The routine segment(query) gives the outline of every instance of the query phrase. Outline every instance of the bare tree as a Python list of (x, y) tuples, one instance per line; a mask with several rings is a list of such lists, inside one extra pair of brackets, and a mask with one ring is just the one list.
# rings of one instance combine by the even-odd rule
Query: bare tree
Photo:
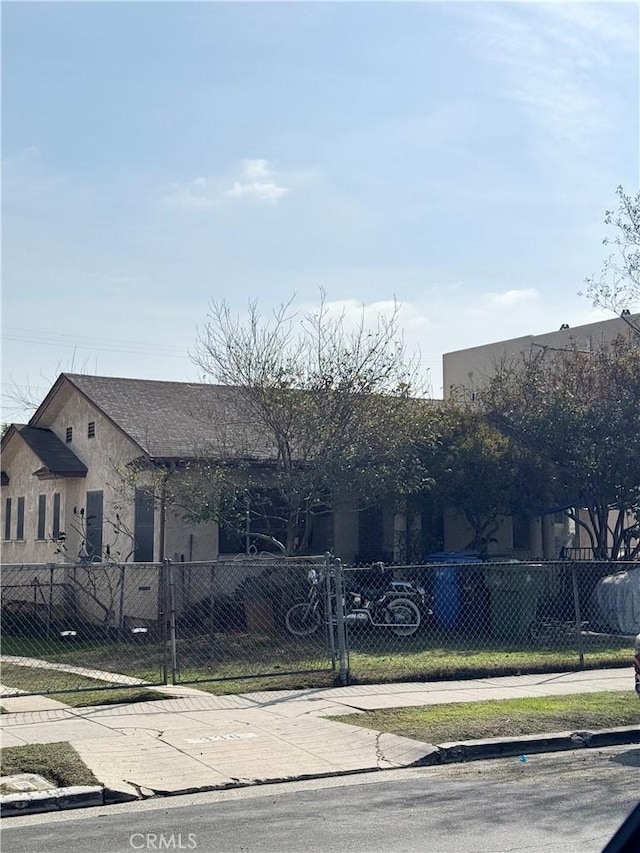
[[(30, 419), (42, 401), (42, 395), (40, 389), (27, 378), (24, 384), (19, 384), (12, 378), (2, 396), (6, 402), (3, 404), (5, 413), (13, 417)], [(74, 347), (72, 355), (66, 361), (66, 365), (60, 360), (53, 374), (56, 378), (61, 372), (77, 373), (88, 373), (89, 367), (89, 357), (79, 360), (77, 351)], [(40, 377), (49, 388), (56, 381), (52, 377), (41, 372)]]
[(100, 613), (102, 618), (102, 627), (106, 633), (115, 626), (122, 630), (124, 615), (123, 600), (125, 573), (125, 565), (134, 556), (136, 537), (117, 511), (114, 518), (105, 517), (103, 529), (106, 533), (103, 551), (104, 555), (92, 555), (89, 540), (89, 519), (84, 508), (79, 508), (71, 522), (71, 529), (80, 545), (77, 553), (71, 552), (69, 546), (70, 537), (64, 532), (51, 539), (56, 554), (60, 554), (70, 565), (66, 573), (67, 582), (75, 597), (76, 607), (78, 603), (78, 596), (86, 596)]
[(417, 361), (407, 358), (398, 324), (399, 306), (395, 306), (390, 317), (378, 316), (374, 330), (367, 329), (364, 311), (351, 329), (344, 314), (332, 315), (323, 293), (319, 309), (298, 317), (291, 300), (265, 318), (254, 301), (249, 304), (246, 320), (234, 315), (226, 301), (213, 303), (193, 357), (206, 381), (233, 389), (235, 412), (224, 415), (235, 420), (235, 442), (241, 434), (243, 444), (210, 460), (199, 459), (179, 477), (174, 499), (180, 504), (190, 503), (189, 513), (194, 520), (212, 519), (289, 554), (308, 553), (315, 516), (332, 511), (340, 500), (349, 500), (359, 506), (390, 491), (406, 489), (419, 475), (419, 464), (411, 465), (412, 428), (423, 407), (410, 396), (417, 386)]
[(604, 221), (606, 225), (615, 227), (616, 233), (612, 238), (606, 237), (603, 241), (604, 245), (613, 247), (613, 251), (605, 261), (600, 275), (586, 280), (587, 288), (586, 295), (591, 298), (594, 305), (609, 310), (622, 317), (635, 332), (640, 333), (640, 323), (633, 316), (633, 311), (640, 309), (640, 192), (633, 196), (624, 192), (623, 187), (619, 186), (616, 191), (619, 201), (617, 211), (607, 210)]

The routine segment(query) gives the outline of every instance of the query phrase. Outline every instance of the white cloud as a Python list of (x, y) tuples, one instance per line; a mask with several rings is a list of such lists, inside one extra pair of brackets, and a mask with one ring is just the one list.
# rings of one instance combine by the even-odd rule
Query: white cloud
[(173, 185), (163, 199), (164, 203), (177, 208), (187, 210), (209, 210), (234, 200), (244, 200), (275, 204), (289, 192), (289, 188), (280, 182), (268, 160), (259, 158), (242, 160), (236, 169), (237, 177), (225, 180), (220, 178), (199, 176), (185, 183)]
[(239, 199), (246, 198), (275, 203), (289, 191), (287, 187), (277, 184), (271, 168), (267, 160), (263, 159), (247, 159), (242, 161), (242, 167), (241, 178), (233, 183), (232, 187), (225, 192), (225, 196)]
[(226, 196), (232, 198), (252, 198), (261, 201), (276, 202), (289, 191), (288, 188), (279, 185), (270, 180), (269, 181), (235, 182), (232, 187), (225, 192)]
[(215, 183), (204, 178), (200, 177), (184, 184), (174, 184), (162, 200), (166, 204), (172, 207), (185, 210), (205, 210), (217, 207), (220, 203), (220, 191)]
[(489, 302), (495, 305), (510, 306), (514, 306), (535, 301), (538, 297), (538, 292), (532, 288), (520, 290), (513, 289), (500, 293), (494, 293), (488, 294), (487, 298)]
[(268, 179), (271, 175), (271, 171), (267, 159), (246, 159), (242, 161), (243, 163), (243, 178), (249, 180)]
[(599, 39), (616, 45), (622, 49), (637, 50), (637, 28), (632, 21), (637, 13), (637, 5), (632, 2), (618, 2), (614, 9), (612, 4), (596, 0), (596, 2), (570, 2), (542, 3), (537, 5), (536, 11), (550, 22), (557, 37), (562, 36), (577, 45), (576, 39), (593, 34)]
[(538, 2), (491, 5), (465, 6), (475, 24), (471, 39), (473, 46), (490, 62), (503, 69), (504, 94), (516, 103), (525, 114), (555, 140), (570, 140), (576, 148), (588, 147), (609, 124), (610, 94), (593, 82), (620, 52), (637, 50), (637, 22), (620, 3), (556, 3)]

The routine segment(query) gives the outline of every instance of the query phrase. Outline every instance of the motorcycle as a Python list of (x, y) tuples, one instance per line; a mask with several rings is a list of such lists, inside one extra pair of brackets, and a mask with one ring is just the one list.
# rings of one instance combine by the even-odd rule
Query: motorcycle
[[(425, 590), (409, 581), (396, 581), (389, 577), (389, 573), (382, 570), (372, 583), (358, 583), (357, 577), (349, 590), (345, 590), (344, 607), (344, 620), (347, 625), (369, 625), (375, 628), (386, 628), (399, 637), (412, 636), (419, 628), (423, 619), (423, 614), (428, 615), (432, 612), (428, 606), (428, 599)], [(325, 613), (327, 604), (324, 578), (313, 568), (308, 574), (310, 586), (307, 601), (294, 604), (285, 614), (285, 626), (293, 636), (307, 636), (313, 634), (327, 621)], [(329, 577), (332, 604), (336, 604), (333, 577)], [(332, 624), (336, 623), (335, 606), (333, 606)]]

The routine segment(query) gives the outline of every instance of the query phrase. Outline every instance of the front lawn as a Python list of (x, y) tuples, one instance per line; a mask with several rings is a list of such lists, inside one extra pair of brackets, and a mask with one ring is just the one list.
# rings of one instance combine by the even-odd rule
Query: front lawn
[[(351, 683), (376, 683), (402, 681), (428, 681), (577, 670), (579, 665), (577, 649), (564, 641), (552, 647), (501, 644), (490, 638), (469, 637), (462, 632), (436, 630), (422, 632), (411, 637), (398, 638), (383, 631), (352, 635), (350, 658)], [(178, 683), (196, 683), (203, 689), (216, 694), (261, 690), (331, 686), (337, 673), (331, 670), (323, 635), (297, 639), (286, 634), (268, 635), (243, 632), (230, 632), (181, 638), (177, 642)], [(65, 643), (57, 639), (30, 638), (10, 636), (3, 637), (3, 653), (131, 675), (155, 683), (159, 682), (163, 654), (161, 645), (151, 641), (134, 644), (84, 641)], [(600, 635), (584, 638), (586, 667), (590, 669), (630, 665), (633, 658), (633, 639)], [(24, 669), (6, 665), (3, 670), (11, 675), (4, 682), (21, 690), (42, 692), (88, 685), (81, 677), (60, 671), (34, 670), (27, 676)], [(170, 665), (170, 656), (167, 652), (165, 663)], [(300, 674), (284, 675), (299, 670)]]
[[(64, 704), (74, 707), (79, 707), (148, 701), (155, 701), (165, 698), (173, 698), (168, 695), (139, 686), (109, 688), (106, 682), (67, 672), (12, 664), (2, 664), (2, 682), (4, 686), (17, 688), (26, 693), (35, 693), (39, 695), (49, 695)], [(10, 700), (12, 695), (3, 696), (5, 701)], [(1, 713), (11, 713), (5, 707)]]
[(640, 725), (640, 704), (633, 690), (576, 694), (558, 696), (443, 704), (417, 707), (385, 709), (331, 717), (335, 721), (392, 733), (425, 742), (436, 744), (455, 741), (579, 730), (589, 730), (621, 726)]
[[(35, 773), (52, 782), (54, 786), (63, 787), (79, 785), (92, 786), (100, 784), (72, 746), (67, 741), (58, 743), (36, 744), (4, 748), (0, 750), (0, 757), (3, 776), (24, 773)], [(4, 794), (8, 790), (0, 790)]]

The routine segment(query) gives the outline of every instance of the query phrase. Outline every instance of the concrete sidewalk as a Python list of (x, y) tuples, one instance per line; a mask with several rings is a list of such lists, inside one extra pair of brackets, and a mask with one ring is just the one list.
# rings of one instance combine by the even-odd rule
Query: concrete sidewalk
[(438, 747), (390, 734), (327, 720), (326, 716), (383, 708), (615, 690), (633, 691), (633, 668), (532, 675), (445, 682), (362, 685), (340, 688), (255, 692), (219, 697), (191, 688), (160, 688), (163, 693), (174, 692), (176, 697), (159, 701), (107, 707), (71, 708), (49, 697), (4, 696), (1, 703), (10, 713), (0, 716), (4, 746), (69, 740), (114, 800), (181, 793), (283, 780), (335, 775), (437, 762)]

